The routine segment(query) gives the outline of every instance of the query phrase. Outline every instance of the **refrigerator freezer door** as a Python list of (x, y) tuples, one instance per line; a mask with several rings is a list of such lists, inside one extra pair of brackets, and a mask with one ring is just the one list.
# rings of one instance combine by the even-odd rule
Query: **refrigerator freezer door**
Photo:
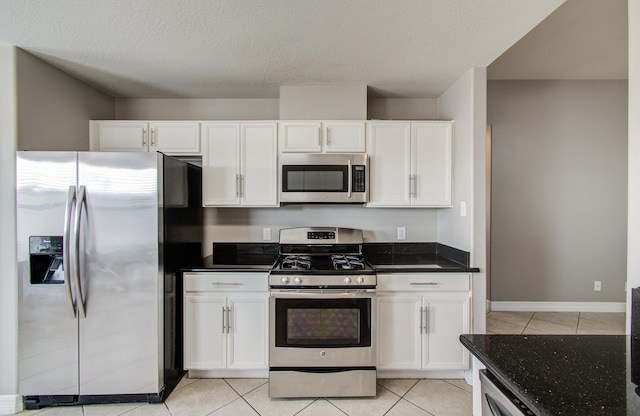
[(79, 318), (80, 343), (80, 395), (158, 393), (162, 385), (161, 322), (162, 266), (159, 254), (162, 238), (159, 228), (158, 192), (161, 182), (158, 172), (159, 158), (157, 154), (143, 153), (80, 152), (78, 156), (78, 186), (85, 186), (85, 196), (80, 215), (79, 253), (81, 297), (77, 302), (84, 302), (86, 315)]
[[(56, 279), (46, 279), (30, 278), (36, 264), (47, 255), (38, 253), (59, 244), (64, 233), (65, 214), (70, 188), (76, 186), (76, 152), (16, 152), (17, 182), (17, 241), (19, 289), (19, 365), (19, 393), (24, 396), (39, 395), (78, 395), (78, 322), (67, 294), (67, 283)], [(60, 270), (60, 260), (51, 262), (56, 266), (44, 267), (45, 274), (53, 269)], [(68, 269), (67, 251), (62, 269)], [(32, 243), (36, 247), (30, 247), (30, 236)]]

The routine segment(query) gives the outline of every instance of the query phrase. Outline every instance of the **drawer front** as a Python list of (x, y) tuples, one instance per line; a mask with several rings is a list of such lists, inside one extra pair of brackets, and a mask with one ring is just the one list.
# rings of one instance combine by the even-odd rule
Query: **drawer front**
[(268, 291), (268, 273), (227, 273), (205, 272), (199, 273), (184, 273), (184, 289), (186, 293), (193, 292), (222, 292), (255, 291)]
[(377, 275), (377, 291), (465, 291), (470, 289), (470, 274), (447, 274), (425, 273), (385, 273)]

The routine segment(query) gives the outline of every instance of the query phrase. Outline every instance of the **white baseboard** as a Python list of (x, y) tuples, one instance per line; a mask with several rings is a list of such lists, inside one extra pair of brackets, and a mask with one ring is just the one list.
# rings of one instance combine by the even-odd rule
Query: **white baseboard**
[(489, 301), (489, 311), (517, 311), (546, 312), (626, 312), (626, 302), (531, 302), (509, 301)]
[(0, 395), (0, 415), (12, 415), (21, 412), (23, 409), (22, 397), (19, 395)]

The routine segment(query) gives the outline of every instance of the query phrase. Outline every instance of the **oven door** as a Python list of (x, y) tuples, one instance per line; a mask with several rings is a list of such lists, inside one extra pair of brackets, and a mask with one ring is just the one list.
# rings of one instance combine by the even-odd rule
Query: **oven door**
[(352, 291), (336, 290), (272, 290), (270, 300), (270, 367), (350, 367), (375, 366), (375, 339), (373, 331), (375, 327), (375, 290), (356, 290)]

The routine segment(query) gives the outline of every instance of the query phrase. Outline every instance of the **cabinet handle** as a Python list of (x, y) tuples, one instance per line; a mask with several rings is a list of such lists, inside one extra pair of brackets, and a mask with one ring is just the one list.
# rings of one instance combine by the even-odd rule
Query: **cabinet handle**
[(433, 282), (411, 282), (410, 285), (415, 286), (431, 286), (438, 285), (441, 283)]
[(225, 311), (226, 309), (223, 305), (222, 310), (222, 332), (224, 335), (226, 327), (225, 324)]
[(243, 197), (244, 195), (244, 175), (242, 174), (240, 174), (240, 197)]
[(147, 146), (146, 138), (147, 132), (147, 130), (143, 128), (142, 131), (142, 146), (145, 147)]
[(328, 126), (326, 130), (327, 132), (327, 141), (326, 139), (327, 146), (329, 146), (331, 141), (330, 138), (331, 136), (330, 135), (331, 131), (329, 127)]
[(322, 143), (322, 134), (321, 127), (319, 127), (318, 130), (318, 143), (321, 147)]
[(227, 317), (226, 315), (227, 323), (226, 325), (227, 329), (227, 333), (230, 333), (231, 326), (230, 325), (230, 317), (231, 311), (230, 307), (227, 307)]
[(424, 317), (423, 321), (424, 329), (424, 333), (427, 334), (428, 332), (428, 307), (424, 307), (423, 309)]
[(150, 129), (151, 133), (151, 146), (156, 146), (155, 139), (156, 132), (154, 128), (152, 128)]
[(420, 314), (420, 318), (419, 331), (421, 335), (423, 332), (423, 307), (420, 307), (419, 310)]
[(238, 174), (236, 174), (236, 197), (239, 198), (240, 196), (240, 185), (239, 183), (240, 179), (240, 175)]
[(347, 197), (350, 198), (351, 198), (352, 188), (352, 170), (351, 161), (349, 158), (348, 163), (348, 182)]
[(408, 191), (409, 197), (411, 200), (412, 194), (412, 175), (409, 175), (408, 181), (409, 179), (408, 186)]
[(211, 285), (214, 286), (241, 286), (242, 284), (243, 283), (233, 282), (212, 282)]

